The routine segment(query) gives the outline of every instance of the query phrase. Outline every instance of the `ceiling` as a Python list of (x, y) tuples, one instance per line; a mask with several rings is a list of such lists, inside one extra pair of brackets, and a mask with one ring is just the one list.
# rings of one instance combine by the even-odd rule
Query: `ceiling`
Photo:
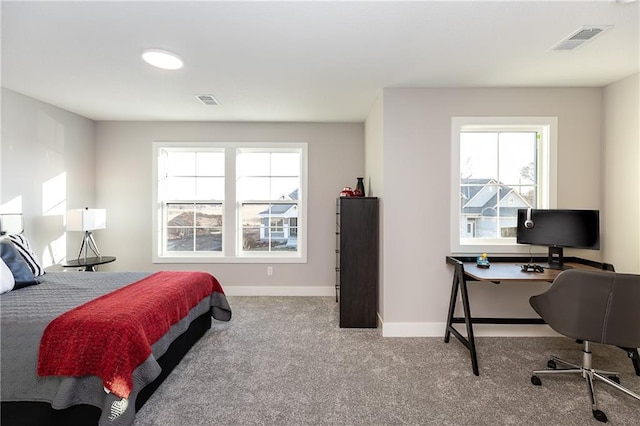
[[(242, 1), (42, 2), (2, 1), (1, 17), (1, 76), (2, 86), (95, 120), (137, 120), (362, 122), (384, 87), (600, 87), (639, 72), (639, 3), (610, 0), (558, 1), (422, 1), (410, 2), (328, 1), (246, 2)], [(140, 52), (147, 47), (170, 50), (184, 58), (184, 69), (172, 71), (153, 68), (141, 60)], [(587, 24), (613, 26), (574, 51), (553, 51), (552, 47)], [(208, 107), (195, 98), (195, 94), (213, 94), (223, 105)]]

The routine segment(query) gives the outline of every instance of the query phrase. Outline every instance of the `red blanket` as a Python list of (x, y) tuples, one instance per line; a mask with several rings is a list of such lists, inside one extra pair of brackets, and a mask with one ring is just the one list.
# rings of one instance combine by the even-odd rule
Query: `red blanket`
[(105, 387), (118, 397), (128, 398), (133, 386), (132, 372), (151, 355), (151, 345), (167, 333), (171, 326), (187, 315), (192, 308), (214, 292), (224, 293), (216, 279), (209, 274), (200, 272), (166, 272), (156, 273), (137, 282), (97, 298), (59, 316), (48, 325), (41, 340), (37, 370), (39, 376), (68, 376), (77, 377), (91, 375), (100, 376)]

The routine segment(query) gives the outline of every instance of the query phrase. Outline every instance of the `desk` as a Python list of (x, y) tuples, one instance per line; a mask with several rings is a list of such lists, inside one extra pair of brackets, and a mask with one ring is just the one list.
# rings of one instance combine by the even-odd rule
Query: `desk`
[(115, 261), (117, 257), (109, 256), (100, 256), (98, 257), (94, 257), (80, 258), (73, 260), (68, 261), (61, 266), (66, 267), (85, 267), (84, 271), (96, 271), (95, 266), (108, 263)]
[[(520, 266), (524, 263), (536, 263), (546, 265), (547, 257), (494, 257), (490, 259), (491, 263), (490, 268), (481, 268), (477, 266), (475, 257), (460, 257), (446, 256), (446, 263), (454, 267), (451, 296), (448, 313), (444, 342), (448, 343), (452, 333), (470, 352), (473, 372), (477, 376), (479, 375), (478, 360), (473, 329), (473, 324), (545, 324), (541, 318), (479, 318), (471, 316), (467, 286), (467, 281), (482, 281), (497, 284), (504, 282), (552, 282), (561, 271), (545, 268), (544, 272), (522, 272)], [(574, 257), (565, 257), (565, 266), (573, 268), (614, 271), (613, 265)], [(454, 317), (458, 293), (460, 291), (464, 317)], [(467, 338), (452, 326), (457, 323), (466, 323)]]

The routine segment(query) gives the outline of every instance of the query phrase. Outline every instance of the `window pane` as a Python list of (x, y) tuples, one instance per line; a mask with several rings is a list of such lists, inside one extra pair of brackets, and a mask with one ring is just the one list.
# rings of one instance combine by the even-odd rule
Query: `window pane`
[(298, 199), (299, 178), (295, 177), (278, 177), (271, 179), (271, 188), (270, 195), (269, 199)]
[(520, 186), (515, 186), (514, 189), (518, 194), (522, 198), (526, 204), (520, 208), (526, 208), (530, 207), (534, 208), (538, 206), (537, 187), (532, 185), (524, 185)]
[(266, 251), (270, 252), (279, 251), (297, 251), (297, 205), (293, 204), (272, 204), (244, 203), (241, 208), (242, 222), (243, 251)]
[(167, 154), (167, 176), (195, 176), (195, 152), (183, 152), (169, 151)]
[(242, 205), (241, 209), (242, 231), (242, 245), (244, 251), (268, 251), (269, 241), (269, 236), (266, 231), (267, 227), (268, 216), (263, 218), (265, 210), (268, 212), (269, 204), (249, 204), (247, 203)]
[(218, 203), (214, 204), (200, 204), (188, 203), (182, 204), (172, 203), (167, 205), (167, 251), (222, 251), (222, 205)]
[(196, 183), (195, 195), (190, 199), (205, 200), (224, 200), (224, 177), (198, 177)]
[(242, 152), (237, 155), (237, 176), (268, 176), (271, 174), (270, 165), (270, 153), (266, 152), (260, 153)]
[(166, 198), (172, 200), (181, 200), (196, 199), (196, 179), (192, 177), (170, 177), (166, 179)]
[(497, 172), (497, 133), (493, 132), (463, 132), (460, 136), (460, 173), (462, 179), (498, 179)]
[(505, 132), (499, 134), (499, 169), (498, 174), (500, 182), (510, 185), (523, 184), (531, 184), (535, 182), (536, 138), (536, 132)]
[(460, 136), (460, 238), (494, 239), (515, 238), (516, 210), (535, 206), (537, 190), (536, 184), (537, 132), (514, 132), (462, 132)]
[(192, 204), (169, 204), (167, 207), (167, 251), (193, 251), (193, 234), (194, 210)]
[(167, 251), (193, 251), (193, 228), (179, 227), (175, 227), (171, 228), (168, 228)]
[(272, 221), (275, 220), (276, 225), (274, 231), (279, 233), (276, 235), (272, 235), (272, 239), (275, 243), (271, 245), (273, 251), (297, 251), (297, 205), (293, 204), (277, 204), (272, 206), (271, 211), (272, 217)]
[(223, 177), (225, 169), (224, 164), (224, 153), (220, 152), (198, 152), (196, 158), (196, 172), (198, 176), (214, 176)]
[(271, 153), (271, 175), (278, 176), (300, 176), (300, 155), (297, 153)]
[(199, 227), (216, 228), (220, 228), (222, 225), (222, 212), (223, 212), (221, 204), (197, 204), (195, 211), (195, 226)]
[(222, 251), (222, 222), (223, 215), (222, 204), (198, 204), (196, 207), (196, 214), (195, 218), (196, 222), (196, 251)]
[(196, 237), (195, 244), (196, 248), (194, 249), (197, 251), (222, 251), (222, 235), (221, 228), (196, 228), (195, 233)]
[(270, 199), (270, 178), (266, 177), (241, 177), (238, 181), (237, 185), (238, 187), (238, 200), (266, 200)]
[(194, 205), (190, 203), (184, 204), (171, 203), (167, 205), (167, 226), (173, 227), (174, 226), (193, 226), (194, 222)]
[(299, 199), (299, 195), (298, 191), (299, 185), (299, 177), (288, 178), (248, 177), (243, 177), (238, 180), (238, 200), (266, 200)]

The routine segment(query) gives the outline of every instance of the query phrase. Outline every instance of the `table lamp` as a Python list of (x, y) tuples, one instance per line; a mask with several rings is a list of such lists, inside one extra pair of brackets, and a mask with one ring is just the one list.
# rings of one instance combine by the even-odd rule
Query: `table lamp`
[(22, 233), (24, 229), (23, 226), (23, 215), (19, 213), (13, 213), (9, 214), (0, 214), (0, 235), (11, 234), (15, 234)]
[(67, 211), (67, 224), (66, 229), (69, 231), (84, 231), (84, 237), (78, 255), (78, 261), (83, 256), (85, 263), (86, 261), (89, 248), (97, 257), (101, 257), (100, 253), (92, 234), (92, 230), (102, 229), (106, 228), (106, 209), (89, 209), (88, 207), (84, 209), (75, 209)]

